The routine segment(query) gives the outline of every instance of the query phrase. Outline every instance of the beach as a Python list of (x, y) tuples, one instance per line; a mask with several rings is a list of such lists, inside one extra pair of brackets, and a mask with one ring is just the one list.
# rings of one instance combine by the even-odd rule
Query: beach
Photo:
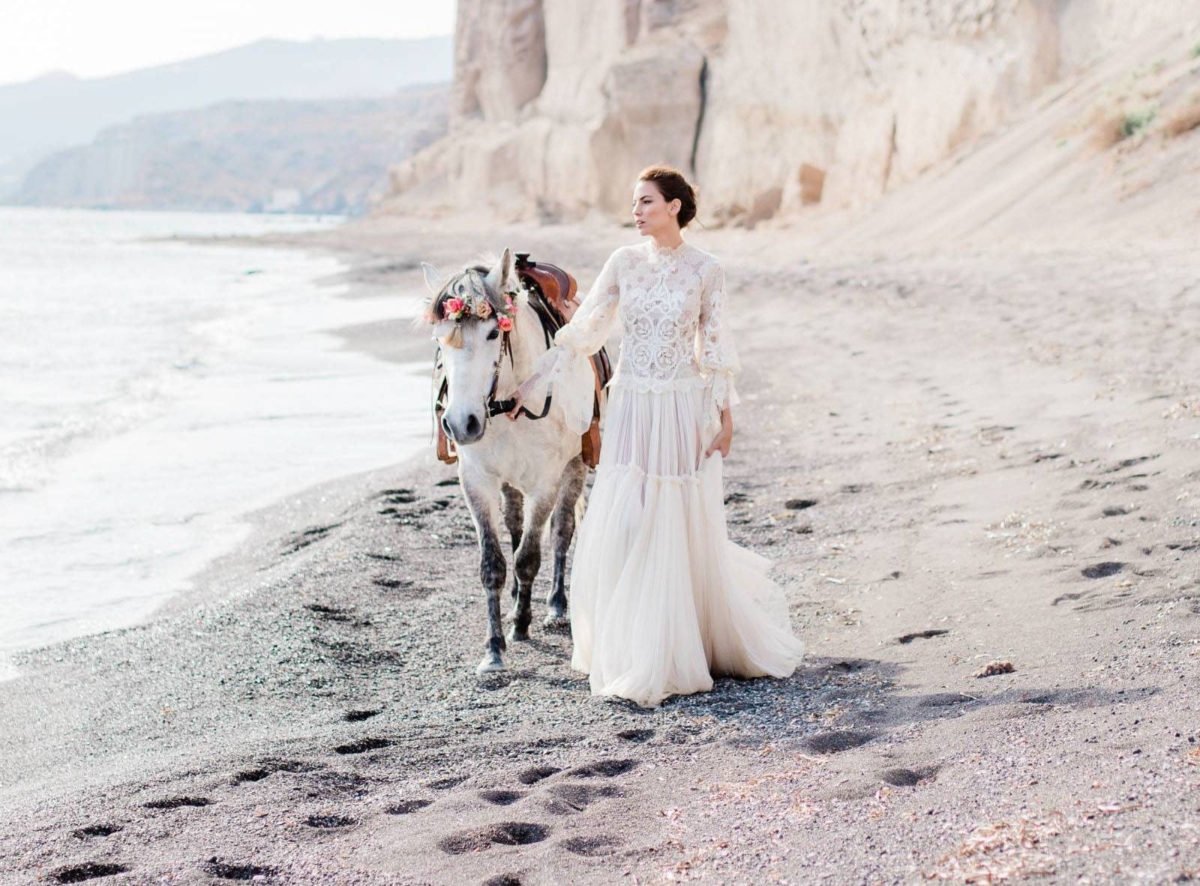
[(347, 300), (335, 278), (346, 267), (335, 257), (296, 250), (186, 242), (184, 237), (242, 236), (320, 229), (341, 221), (302, 217), (6, 208), (0, 211), (0, 401), (0, 611), (0, 676), (8, 671), (9, 654), (139, 622), (184, 588), (190, 576), (246, 538), (240, 515), (296, 491), (348, 473), (381, 467), (421, 448), (427, 428), (425, 397), (403, 382), (404, 375), (427, 371), (423, 362), (398, 372), (366, 354), (345, 349), (334, 328), (418, 313), (420, 297), (398, 290)]
[[(773, 560), (808, 656), (788, 680), (718, 681), (713, 691), (648, 709), (591, 697), (585, 677), (569, 670), (570, 636), (539, 628), (548, 569), (539, 576), (532, 641), (510, 644), (505, 674), (476, 677), (486, 626), (474, 529), (450, 469), (427, 447), (407, 461), (325, 482), (255, 511), (248, 537), (144, 623), (19, 653), (20, 676), (0, 683), (0, 883), (101, 883), (462, 884), (654, 883), (1185, 882), (1200, 875), (1200, 448), (1199, 257), (1178, 247), (1131, 243), (1069, 249), (820, 252), (781, 229), (688, 231), (726, 266), (733, 331), (745, 366), (725, 490), (730, 537)], [(586, 289), (610, 250), (637, 237), (617, 225), (481, 227), (389, 217), (315, 232), (274, 233), (255, 242), (341, 258), (345, 302), (420, 285), (420, 260), (449, 268), (506, 245), (567, 267)], [(343, 347), (395, 366), (398, 384), (415, 384), (403, 367), (429, 358), (431, 344), (401, 318), (338, 325)]]

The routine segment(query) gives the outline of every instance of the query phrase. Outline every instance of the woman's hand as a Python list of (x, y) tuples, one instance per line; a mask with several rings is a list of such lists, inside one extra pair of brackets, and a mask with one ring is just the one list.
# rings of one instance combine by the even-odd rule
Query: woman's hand
[(518, 391), (512, 396), (513, 405), (509, 411), (505, 413), (506, 417), (511, 421), (515, 421), (519, 416), (519, 412), (523, 404), (523, 398)]
[(527, 380), (514, 391), (511, 397), (513, 401), (513, 406), (505, 415), (509, 420), (514, 421), (519, 417), (519, 412), (528, 394), (528, 389), (535, 379), (527, 379)]
[(733, 436), (733, 424), (730, 407), (722, 409), (721, 417), (722, 421), (721, 428), (708, 447), (705, 454), (706, 458), (719, 451), (724, 459), (728, 456)]

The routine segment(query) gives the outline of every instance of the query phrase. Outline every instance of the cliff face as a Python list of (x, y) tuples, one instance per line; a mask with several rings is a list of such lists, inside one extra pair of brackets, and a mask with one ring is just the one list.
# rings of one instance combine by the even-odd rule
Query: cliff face
[(507, 217), (577, 218), (593, 209), (623, 217), (635, 174), (650, 162), (668, 162), (692, 174), (702, 192), (705, 223), (750, 223), (809, 204), (838, 207), (862, 205), (919, 176), (961, 146), (1009, 120), (1053, 84), (1081, 72), (1095, 59), (1141, 34), (1198, 20), (1200, 0), (1160, 0), (1152, 5), (1106, 0), (760, 0), (459, 0), (454, 95), (447, 139), (392, 169), (392, 207), (399, 211), (491, 209)]

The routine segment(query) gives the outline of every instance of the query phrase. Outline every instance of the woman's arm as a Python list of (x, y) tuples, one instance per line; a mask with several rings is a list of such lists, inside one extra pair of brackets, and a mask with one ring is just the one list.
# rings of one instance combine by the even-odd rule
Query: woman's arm
[(717, 428), (714, 437), (705, 453), (706, 457), (719, 450), (723, 456), (728, 456), (733, 434), (731, 407), (739, 401), (733, 378), (740, 369), (740, 363), (734, 343), (725, 322), (725, 277), (723, 268), (715, 264), (704, 281), (701, 302), (701, 310), (696, 345), (697, 361), (708, 382), (706, 389), (706, 427)]
[(594, 387), (590, 357), (602, 348), (615, 323), (620, 291), (616, 268), (617, 253), (615, 251), (606, 262), (585, 298), (568, 323), (556, 333), (553, 345), (535, 365), (532, 374), (513, 392), (514, 405), (507, 416), (514, 421), (523, 401), (536, 397), (545, 388), (553, 388), (554, 403), (561, 407), (568, 425), (582, 434), (591, 425)]

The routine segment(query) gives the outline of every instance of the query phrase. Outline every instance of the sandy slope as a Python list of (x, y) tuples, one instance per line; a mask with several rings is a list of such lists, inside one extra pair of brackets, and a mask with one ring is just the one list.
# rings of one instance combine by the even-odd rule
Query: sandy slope
[(1200, 241), (1200, 30), (1187, 33), (1151, 33), (1096, 61), (1093, 65), (1051, 87), (1012, 122), (960, 149), (915, 181), (855, 215), (834, 218), (815, 212), (790, 222), (829, 249), (855, 254), (884, 250), (891, 256), (900, 252), (1005, 247), (1019, 251), (1077, 249), (1139, 241), (1195, 248)]
[[(568, 667), (569, 637), (543, 634), (510, 653), (510, 673), (480, 682), (472, 673), (485, 629), (472, 529), (449, 470), (428, 458), (301, 495), (262, 515), (256, 540), (213, 571), (210, 597), (136, 629), (78, 641), (31, 656), (26, 678), (0, 686), (0, 801), (5, 809), (0, 883), (29, 883), (86, 863), (128, 867), (110, 883), (218, 882), (260, 870), (274, 883), (864, 883), (1045, 875), (1057, 882), (1167, 882), (1200, 874), (1200, 512), (1200, 355), (1194, 345), (1200, 314), (1200, 255), (1147, 248), (876, 260), (817, 259), (800, 254), (782, 234), (726, 231), (693, 236), (725, 261), (745, 371), (735, 450), (726, 470), (731, 535), (776, 560), (810, 658), (789, 681), (721, 682), (710, 695), (674, 700), (652, 713), (593, 699)], [(618, 229), (511, 229), (479, 235), (462, 223), (383, 221), (326, 235), (322, 245), (361, 252), (359, 285), (414, 284), (416, 257), (448, 264), (509, 242), (563, 262), (588, 282), (610, 248), (635, 236)], [(410, 358), (424, 349), (359, 330), (346, 335), (386, 359)], [(997, 658), (1013, 662), (1014, 673), (980, 679), (972, 675)], [(143, 804), (181, 797), (208, 803), (160, 810)], [(91, 825), (121, 828), (106, 836), (74, 832)]]

